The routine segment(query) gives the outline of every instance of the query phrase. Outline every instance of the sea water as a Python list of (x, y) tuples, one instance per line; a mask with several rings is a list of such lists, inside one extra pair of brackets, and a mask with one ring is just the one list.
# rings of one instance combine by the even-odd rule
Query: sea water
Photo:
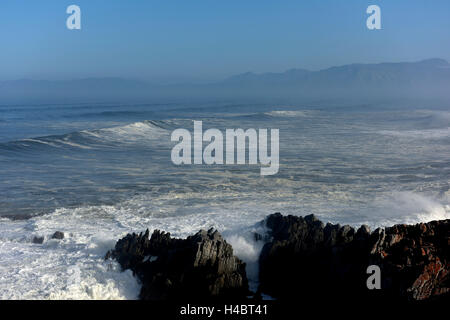
[[(248, 263), (248, 273), (254, 287), (257, 276), (256, 263), (262, 244), (253, 242), (252, 231), (262, 231), (257, 223), (269, 214), (276, 212), (298, 215), (314, 214), (324, 221), (356, 226), (367, 224), (374, 228), (400, 223), (413, 223), (450, 218), (450, 112), (448, 108), (377, 106), (329, 107), (325, 106), (218, 103), (188, 104), (173, 103), (167, 104), (117, 105), (98, 104), (58, 105), (30, 105), (0, 106), (0, 299), (134, 299), (138, 297), (140, 285), (130, 272), (121, 272), (118, 264), (103, 259), (106, 252), (114, 246), (116, 240), (130, 232), (159, 229), (171, 232), (173, 236), (184, 237), (201, 229), (217, 228), (232, 245), (236, 254)], [(178, 128), (193, 130), (193, 120), (202, 121), (204, 129), (251, 128), (279, 128), (280, 163), (279, 172), (272, 176), (260, 176), (260, 165), (174, 165), (171, 160), (171, 132)], [(52, 240), (51, 236), (57, 230), (65, 233), (64, 240)], [(45, 236), (43, 244), (33, 244), (33, 236)]]

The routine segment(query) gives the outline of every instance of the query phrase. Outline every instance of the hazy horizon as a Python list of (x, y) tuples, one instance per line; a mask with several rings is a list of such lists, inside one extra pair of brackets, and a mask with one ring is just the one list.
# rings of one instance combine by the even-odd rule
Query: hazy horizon
[(59, 81), (53, 80), (32, 80), (26, 79), (10, 81), (0, 81), (0, 96), (2, 104), (9, 103), (51, 103), (98, 102), (145, 103), (159, 101), (174, 101), (194, 99), (198, 101), (227, 99), (265, 102), (269, 101), (288, 102), (302, 102), (318, 100), (331, 102), (344, 101), (358, 101), (362, 103), (373, 102), (406, 100), (421, 101), (441, 101), (447, 103), (449, 98), (448, 88), (450, 84), (450, 64), (444, 59), (428, 59), (410, 63), (353, 64), (332, 67), (318, 71), (311, 71), (303, 69), (293, 69), (280, 73), (240, 73), (220, 80), (200, 83), (189, 81), (170, 84), (141, 81), (129, 78), (111, 77), (91, 77)]
[(218, 77), (213, 79), (204, 79), (202, 80), (196, 79), (194, 75), (188, 76), (181, 78), (176, 81), (172, 81), (166, 82), (163, 80), (159, 82), (156, 80), (151, 80), (138, 77), (123, 77), (118, 75), (102, 76), (101, 75), (95, 76), (85, 76), (81, 75), (76, 77), (58, 78), (37, 78), (29, 77), (6, 79), (0, 80), (4, 82), (19, 81), (40, 81), (59, 82), (96, 79), (116, 79), (133, 81), (137, 81), (152, 85), (166, 85), (189, 84), (209, 84), (222, 81), (237, 76), (248, 74), (258, 75), (273, 74), (281, 74), (296, 70), (303, 70), (311, 72), (316, 72), (325, 71), (330, 69), (355, 65), (371, 65), (394, 64), (411, 64), (435, 60), (443, 60), (449, 64), (449, 60), (439, 57), (430, 57), (421, 60), (405, 61), (401, 60), (397, 61), (383, 61), (374, 63), (370, 62), (352, 62), (340, 65), (330, 65), (316, 70), (300, 67), (294, 67), (280, 70), (270, 71), (261, 71), (257, 72), (252, 70), (243, 70), (239, 72), (222, 77)]

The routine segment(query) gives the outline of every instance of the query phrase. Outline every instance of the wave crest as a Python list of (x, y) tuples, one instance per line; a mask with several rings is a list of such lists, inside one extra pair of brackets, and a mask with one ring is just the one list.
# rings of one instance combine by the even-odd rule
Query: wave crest
[(168, 135), (170, 129), (177, 125), (172, 121), (166, 121), (146, 120), (141, 122), (137, 122), (121, 126), (91, 130), (86, 130), (60, 135), (30, 138), (0, 144), (0, 149), (8, 151), (41, 150), (44, 148), (65, 148), (90, 149), (115, 146), (118, 144), (145, 142), (157, 140), (164, 136)]

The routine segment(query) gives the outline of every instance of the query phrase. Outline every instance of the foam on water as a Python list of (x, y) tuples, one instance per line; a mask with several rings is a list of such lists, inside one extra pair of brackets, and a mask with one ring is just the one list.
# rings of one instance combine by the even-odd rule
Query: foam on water
[(381, 199), (376, 199), (376, 207), (372, 208), (370, 213), (373, 217), (371, 223), (374, 227), (376, 223), (380, 226), (390, 226), (396, 224), (412, 224), (437, 220), (450, 219), (450, 198), (442, 199), (441, 202), (423, 195), (411, 192), (394, 192), (388, 197)]
[(97, 130), (85, 133), (93, 135), (101, 139), (110, 139), (115, 141), (130, 142), (135, 142), (141, 140), (147, 140), (158, 139), (167, 134), (168, 130), (163, 127), (164, 122), (160, 121), (145, 121), (141, 122), (136, 122), (128, 125), (102, 129)]
[[(84, 130), (77, 132), (56, 136), (48, 136), (44, 137), (28, 138), (16, 141), (0, 144), (0, 149), (27, 149), (35, 147), (43, 147), (62, 148), (66, 147), (82, 149), (90, 149), (109, 146), (113, 143), (127, 144), (146, 143), (163, 140), (162, 138), (169, 135), (168, 129), (172, 123), (168, 121), (142, 121), (124, 125), (107, 128), (92, 130)], [(166, 142), (168, 139), (164, 139)]]
[[(2, 261), (0, 268), (0, 299), (136, 299), (139, 291), (139, 284), (129, 271), (125, 272), (119, 272), (120, 267), (114, 262), (102, 260), (105, 252), (114, 245), (113, 232), (109, 234), (97, 220), (90, 226), (79, 219), (57, 219), (59, 213), (55, 213), (55, 221), (48, 223), (49, 217), (42, 217), (25, 221), (3, 221), (0, 225), (2, 236), (0, 243), (0, 254)], [(57, 229), (65, 230), (65, 239), (61, 240), (50, 239), (52, 232)], [(32, 240), (34, 235), (45, 235), (45, 240), (43, 244), (33, 244)], [(97, 225), (98, 231), (94, 230)], [(81, 228), (77, 229), (78, 224)]]
[(305, 117), (309, 115), (311, 113), (307, 111), (303, 111), (285, 110), (277, 110), (275, 111), (267, 112), (266, 114), (271, 116), (278, 117)]
[[(177, 237), (185, 237), (202, 229), (217, 228), (232, 245), (237, 256), (246, 262), (251, 288), (255, 289), (257, 284), (257, 260), (263, 243), (255, 243), (252, 232), (264, 232), (257, 223), (273, 212), (297, 215), (315, 214), (323, 221), (358, 226), (366, 222), (372, 228), (400, 223), (414, 223), (450, 218), (449, 160), (449, 113), (444, 111), (390, 112), (349, 112), (294, 110), (287, 106), (274, 111), (251, 108), (244, 110), (240, 106), (231, 109), (242, 113), (207, 114), (203, 119), (204, 128), (280, 128), (280, 171), (276, 176), (260, 177), (259, 166), (174, 166), (170, 160), (170, 132), (177, 128), (193, 129), (192, 119), (176, 119), (178, 110), (169, 121), (135, 119), (109, 127), (71, 128), (72, 133), (49, 135), (0, 144), (0, 215), (24, 217), (28, 213), (33, 218), (26, 220), (11, 220), (0, 217), (0, 299), (135, 299), (139, 292), (139, 284), (130, 272), (120, 272), (117, 263), (102, 260), (105, 254), (117, 240), (130, 232), (158, 229), (170, 232)], [(62, 241), (49, 239), (56, 230), (66, 234)], [(44, 244), (32, 244), (33, 236), (45, 236)], [(17, 125), (5, 136), (16, 137)], [(125, 107), (116, 111), (129, 111)], [(67, 121), (58, 124), (59, 129)]]
[(402, 138), (421, 139), (435, 139), (450, 138), (450, 127), (446, 128), (433, 129), (423, 130), (406, 130), (402, 131), (384, 130), (379, 132), (380, 134), (389, 135)]
[[(145, 199), (141, 195), (113, 206), (89, 206), (72, 209), (62, 208), (50, 214), (20, 221), (14, 221), (3, 218), (0, 222), (0, 255), (2, 259), (0, 266), (0, 299), (137, 299), (140, 285), (130, 272), (120, 272), (119, 266), (114, 261), (104, 261), (103, 257), (108, 250), (114, 247), (115, 241), (130, 232), (143, 232), (147, 227), (151, 230), (159, 229), (171, 232), (174, 237), (185, 237), (202, 229), (217, 228), (233, 246), (235, 254), (247, 263), (247, 269), (251, 289), (255, 290), (257, 286), (258, 268), (257, 262), (263, 243), (254, 241), (253, 232), (265, 232), (259, 223), (268, 213), (264, 199), (255, 199), (246, 203), (221, 204), (213, 203), (198, 204), (184, 215), (164, 215), (165, 210), (170, 211), (170, 198), (156, 200), (161, 212), (154, 212), (154, 208), (148, 205), (152, 199)], [(378, 209), (373, 211), (369, 221), (364, 221), (364, 215), (354, 217), (350, 224), (357, 226), (362, 223), (367, 222), (373, 227), (380, 225), (390, 225), (394, 223), (413, 223), (450, 218), (450, 206), (441, 204), (424, 196), (411, 193), (398, 193), (387, 199), (377, 200)], [(66, 233), (63, 240), (49, 239), (56, 230)], [(32, 240), (34, 236), (45, 236), (44, 244), (33, 244)], [(324, 222), (337, 219), (335, 215), (320, 215)], [(286, 206), (285, 214), (304, 214), (291, 210)]]
[[(236, 253), (254, 268), (258, 254), (257, 249), (253, 248), (249, 231), (254, 229), (253, 223), (258, 219), (253, 210), (245, 210), (232, 212), (221, 209), (198, 208), (201, 214), (189, 214), (184, 216), (156, 217), (151, 212), (141, 213), (135, 211), (136, 207), (146, 205), (138, 198), (113, 206), (92, 206), (73, 209), (59, 209), (52, 213), (27, 220), (14, 221), (3, 218), (0, 224), (0, 254), (2, 261), (0, 268), (0, 299), (136, 299), (140, 286), (130, 272), (120, 272), (117, 264), (111, 261), (104, 261), (103, 257), (119, 238), (130, 232), (140, 232), (146, 229), (160, 229), (171, 232), (175, 237), (185, 237), (200, 230), (214, 227), (220, 230), (235, 246)], [(55, 231), (65, 232), (65, 238), (60, 240), (49, 239)], [(45, 236), (44, 244), (32, 244), (33, 236)], [(249, 278), (256, 280), (257, 273), (251, 270)]]

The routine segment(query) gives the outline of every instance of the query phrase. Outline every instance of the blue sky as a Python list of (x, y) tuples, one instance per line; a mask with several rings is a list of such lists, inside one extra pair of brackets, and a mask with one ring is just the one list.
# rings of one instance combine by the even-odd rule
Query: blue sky
[[(0, 80), (25, 78), (40, 79), (62, 79), (88, 77), (115, 76), (137, 78), (159, 82), (204, 81), (219, 79), (241, 72), (278, 72), (293, 68), (318, 69), (350, 63), (371, 63), (389, 61), (412, 61), (435, 57), (450, 60), (450, 1), (400, 0), (345, 0), (266, 1), (240, 0), (217, 1), (213, 0), (129, 0), (48, 0), (42, 1), (26, 0), (1, 0), (0, 5)], [(370, 31), (366, 28), (366, 7), (371, 4), (378, 4), (382, 11), (382, 30)], [(66, 29), (66, 7), (72, 4), (80, 5), (82, 12), (82, 30), (74, 31)]]

